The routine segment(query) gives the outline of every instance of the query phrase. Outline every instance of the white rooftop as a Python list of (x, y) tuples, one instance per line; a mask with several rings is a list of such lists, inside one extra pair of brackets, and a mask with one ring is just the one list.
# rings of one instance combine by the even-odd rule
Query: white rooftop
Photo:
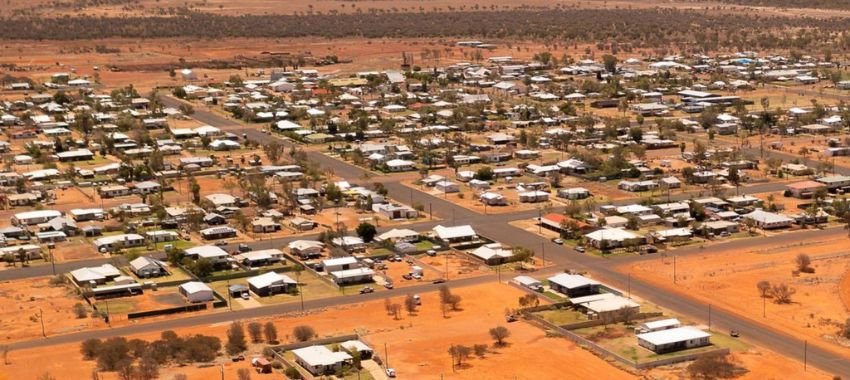
[(656, 346), (661, 345), (690, 340), (710, 337), (710, 334), (706, 332), (691, 326), (682, 327), (657, 331), (637, 335), (638, 338), (646, 341)]

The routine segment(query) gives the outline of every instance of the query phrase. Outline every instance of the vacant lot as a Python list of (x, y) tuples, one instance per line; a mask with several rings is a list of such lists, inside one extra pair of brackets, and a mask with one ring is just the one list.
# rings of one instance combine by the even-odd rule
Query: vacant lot
[(63, 285), (55, 286), (50, 284), (50, 280), (45, 278), (10, 281), (0, 283), (0, 298), (5, 306), (0, 311), (0, 328), (3, 332), (1, 340), (5, 342), (40, 338), (42, 334), (41, 325), (41, 317), (44, 321), (45, 333), (49, 336), (73, 332), (95, 327), (101, 327), (105, 324), (98, 319), (93, 319), (87, 316), (78, 320), (73, 310), (74, 304), (81, 303), (89, 310), (88, 305), (67, 286)]
[[(672, 259), (663, 257), (620, 269), (658, 285), (667, 287), (763, 323), (767, 326), (786, 331), (800, 337), (807, 337), (809, 342), (846, 354), (845, 341), (838, 341), (836, 334), (849, 316), (846, 306), (835, 297), (841, 291), (848, 294), (840, 285), (848, 270), (846, 253), (847, 239), (840, 235), (830, 240), (783, 243), (771, 243), (764, 239), (747, 250), (724, 249), (722, 245), (717, 246), (718, 250), (695, 256), (677, 258), (677, 284), (672, 284), (673, 268)], [(794, 289), (790, 304), (777, 304), (774, 298), (762, 298), (756, 285), (761, 281), (767, 281), (773, 285), (784, 284)], [(810, 256), (815, 273), (794, 275), (796, 269), (795, 258), (804, 253)]]

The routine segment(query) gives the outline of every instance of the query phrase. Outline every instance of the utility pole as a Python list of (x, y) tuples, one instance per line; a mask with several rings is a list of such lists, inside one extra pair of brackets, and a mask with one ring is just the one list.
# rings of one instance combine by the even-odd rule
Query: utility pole
[(228, 305), (231, 312), (232, 310), (232, 301), (230, 287), (229, 282), (229, 278), (227, 281), (227, 287), (228, 301)]
[(709, 333), (711, 330), (711, 316), (712, 306), (710, 303), (708, 306), (708, 327)]
[(43, 337), (47, 338), (46, 337), (45, 327), (44, 325), (43, 312), (41, 308), (39, 308), (39, 319), (41, 323), (41, 326)]
[(804, 371), (807, 371), (807, 340), (804, 340)]
[(542, 234), (542, 208), (538, 208), (538, 234)]
[(546, 266), (545, 261), (545, 242), (541, 242), (541, 246), (542, 262), (542, 267), (544, 267)]
[(111, 327), (110, 315), (109, 314), (108, 298), (105, 299), (106, 313), (106, 320), (109, 326)]
[(384, 360), (386, 368), (390, 368), (390, 364), (388, 358), (388, 353), (387, 344), (385, 341), (384, 346), (385, 352), (385, 356)]
[(433, 220), (433, 215), (432, 204), (433, 203), (429, 202), (429, 220)]
[(631, 299), (631, 273), (628, 273), (627, 290), (628, 294), (628, 298)]
[(763, 300), (763, 318), (766, 318), (766, 297), (763, 296), (762, 298)]
[(677, 280), (676, 277), (676, 257), (674, 254), (673, 261), (673, 281), (675, 285)]

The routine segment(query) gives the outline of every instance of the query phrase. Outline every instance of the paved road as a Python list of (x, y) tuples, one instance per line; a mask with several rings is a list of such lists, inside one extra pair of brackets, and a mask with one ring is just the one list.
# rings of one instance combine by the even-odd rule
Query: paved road
[[(672, 291), (630, 277), (613, 269), (617, 262), (578, 253), (565, 247), (556, 245), (541, 237), (507, 224), (505, 217), (480, 214), (415, 189), (411, 189), (396, 182), (385, 182), (389, 195), (396, 200), (417, 202), (432, 208), (435, 215), (445, 219), (447, 224), (472, 224), (479, 233), (511, 245), (540, 249), (539, 253), (562, 268), (572, 268), (590, 271), (595, 277), (616, 287), (627, 288), (637, 294), (677, 313), (708, 322), (708, 306)], [(100, 331), (78, 333), (48, 338), (43, 340), (22, 342), (12, 345), (17, 349), (80, 341), (92, 337), (106, 337), (224, 322), (236, 319), (261, 317), (299, 310), (299, 304), (287, 304), (227, 313), (215, 313)], [(715, 309), (711, 316), (711, 325), (715, 330), (724, 331), (733, 328), (739, 330), (746, 339), (791, 358), (802, 358), (803, 346), (800, 340), (783, 332), (768, 328), (752, 320), (738, 315)], [(809, 363), (827, 372), (846, 376), (850, 375), (850, 360), (815, 346), (809, 346), (807, 355)], [(238, 133), (244, 133), (251, 139), (264, 144), (276, 138), (251, 128), (245, 128), (234, 122), (214, 113), (197, 109), (193, 117), (199, 121)], [(308, 157), (337, 175), (355, 182), (362, 178), (364, 170), (318, 153), (310, 152)], [(379, 299), (394, 293), (379, 292), (360, 296), (337, 297), (306, 302), (305, 308), (321, 308)], [(469, 279), (452, 281), (452, 286), (465, 286), (492, 280), (493, 275)], [(405, 289), (410, 292), (434, 291), (437, 286), (428, 284)], [(162, 102), (169, 106), (177, 106), (178, 101), (165, 96)]]
[[(197, 326), (225, 323), (230, 321), (275, 316), (288, 313), (296, 313), (302, 310), (299, 302), (294, 302), (283, 304), (242, 310), (200, 314), (183, 318), (173, 318), (159, 321), (99, 330), (87, 331), (48, 337), (43, 339), (18, 342), (9, 345), (11, 350), (29, 349), (76, 342), (91, 338), (104, 338), (162, 331)], [(381, 291), (369, 294), (349, 295), (305, 301), (303, 310), (311, 310), (320, 309), (342, 305), (361, 303), (385, 298), (389, 296), (398, 297), (408, 294), (420, 294), (436, 291), (440, 285), (429, 283), (422, 284), (386, 291)], [(472, 278), (451, 280), (446, 283), (453, 287), (462, 287), (476, 285), (498, 280), (494, 274)]]

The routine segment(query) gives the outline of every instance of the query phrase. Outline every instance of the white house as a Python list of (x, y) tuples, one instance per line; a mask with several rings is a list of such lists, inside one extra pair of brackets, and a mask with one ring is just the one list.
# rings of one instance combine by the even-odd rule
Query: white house
[(105, 236), (94, 241), (94, 245), (98, 252), (111, 252), (119, 249), (137, 247), (145, 245), (145, 239), (143, 236), (136, 234), (119, 234), (117, 235)]
[(297, 286), (297, 282), (288, 276), (274, 272), (267, 272), (267, 273), (250, 278), (247, 280), (250, 291), (258, 296), (263, 297), (281, 293), (286, 293), (291, 289)]
[(449, 227), (445, 227), (441, 225), (438, 225), (431, 230), (435, 233), (436, 237), (443, 241), (450, 243), (454, 243), (466, 241), (470, 241), (478, 239), (477, 233), (474, 230), (471, 225), (466, 225)]
[(324, 346), (318, 345), (295, 349), (291, 351), (297, 363), (314, 375), (317, 376), (328, 374), (332, 374), (341, 369), (344, 363), (353, 359), (350, 355), (342, 351), (334, 352)]
[(681, 327), (650, 332), (636, 335), (639, 345), (659, 354), (660, 354), (710, 345), (710, 334), (695, 327), (689, 326)]

